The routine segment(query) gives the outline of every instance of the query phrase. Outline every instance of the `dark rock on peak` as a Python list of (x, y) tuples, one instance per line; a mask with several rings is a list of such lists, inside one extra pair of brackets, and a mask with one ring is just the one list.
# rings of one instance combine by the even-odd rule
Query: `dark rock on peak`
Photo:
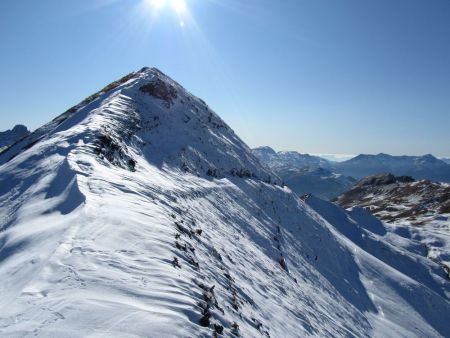
[(166, 102), (169, 107), (173, 104), (173, 100), (177, 99), (177, 92), (175, 88), (169, 84), (158, 78), (155, 81), (144, 85), (140, 87), (140, 91), (148, 94)]

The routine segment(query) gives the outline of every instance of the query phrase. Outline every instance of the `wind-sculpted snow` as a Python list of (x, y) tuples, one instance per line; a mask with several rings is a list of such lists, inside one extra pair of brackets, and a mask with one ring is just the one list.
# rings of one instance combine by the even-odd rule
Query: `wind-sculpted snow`
[[(362, 274), (372, 279), (370, 282), (373, 286), (377, 284), (372, 278), (382, 279), (384, 283), (390, 284), (399, 295), (436, 329), (442, 335), (446, 337), (449, 323), (447, 319), (450, 309), (448, 298), (450, 289), (446, 274), (439, 264), (428, 264), (426, 254), (426, 248), (413, 240), (410, 247), (422, 246), (422, 251), (411, 250), (405, 255), (405, 251), (398, 242), (402, 242), (403, 238), (396, 236), (391, 232), (389, 233), (377, 219), (365, 210), (356, 208), (347, 212), (330, 202), (323, 201), (310, 196), (305, 202), (327, 220), (343, 235), (362, 250), (355, 250), (355, 257), (357, 261), (367, 260), (370, 254), (370, 261), (374, 258), (383, 263), (382, 269), (377, 272), (371, 264), (361, 266)], [(385, 288), (381, 291), (370, 288), (371, 293), (377, 297), (387, 297)], [(391, 310), (389, 305), (387, 308), (379, 307), (380, 311), (385, 314)], [(438, 307), (443, 308), (442, 312), (438, 313), (434, 310)], [(395, 273), (395, 278), (389, 274)], [(395, 316), (395, 312), (390, 315)]]
[(60, 337), (238, 337), (433, 337), (446, 336), (450, 328), (449, 282), (437, 265), (413, 250), (415, 242), (386, 231), (383, 226), (361, 214), (352, 216), (333, 205), (320, 202), (312, 208), (279, 183), (278, 178), (260, 165), (249, 149), (209, 107), (157, 70), (146, 68), (108, 87), (1, 155), (0, 178), (0, 334), (9, 337), (31, 336)]

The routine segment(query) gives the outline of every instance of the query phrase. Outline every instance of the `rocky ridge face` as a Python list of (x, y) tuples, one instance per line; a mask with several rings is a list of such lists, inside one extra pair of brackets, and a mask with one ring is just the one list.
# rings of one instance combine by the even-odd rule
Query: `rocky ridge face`
[(428, 180), (421, 180), (417, 181), (408, 176), (395, 176), (389, 173), (385, 173), (362, 179), (349, 190), (337, 199), (337, 203), (345, 208), (357, 206), (366, 208), (379, 218), (388, 221), (408, 221), (415, 225), (420, 225), (425, 223), (428, 218), (439, 218), (443, 214), (450, 213), (450, 185), (446, 183), (439, 183)]

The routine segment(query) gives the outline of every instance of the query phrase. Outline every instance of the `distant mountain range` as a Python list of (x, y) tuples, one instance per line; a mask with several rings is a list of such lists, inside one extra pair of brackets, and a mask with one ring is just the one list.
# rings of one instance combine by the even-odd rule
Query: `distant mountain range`
[(386, 154), (380, 154), (376, 155), (360, 155), (347, 161), (333, 164), (333, 171), (359, 179), (368, 176), (374, 175), (385, 172), (388, 172), (398, 176), (410, 176), (416, 179), (428, 179), (433, 181), (450, 182), (450, 165), (432, 155), (416, 156), (394, 156)]
[[(277, 152), (269, 147), (262, 147), (253, 149), (253, 153), (259, 158), (261, 162), (276, 172), (285, 180), (284, 173), (287, 172), (293, 173), (288, 169), (302, 169), (297, 173), (302, 176), (311, 174), (311, 169), (323, 168), (334, 174), (339, 174), (356, 179), (360, 179), (365, 177), (387, 172), (400, 176), (410, 176), (416, 179), (427, 179), (438, 182), (450, 182), (450, 164), (445, 162), (450, 160), (442, 160), (437, 158), (432, 155), (416, 156), (395, 156), (386, 154), (370, 155), (366, 155), (362, 154), (343, 162), (332, 162), (318, 156), (303, 154), (294, 151), (284, 152), (286, 151)], [(332, 184), (329, 191), (332, 195), (337, 191)], [(311, 191), (312, 194), (317, 193), (317, 191)], [(346, 190), (341, 190), (340, 193), (344, 192)]]
[(16, 125), (12, 130), (8, 130), (3, 132), (0, 132), (0, 149), (1, 149), (10, 145), (14, 143), (22, 138), (26, 136), (30, 133), (26, 126), (22, 125)]
[(306, 154), (302, 154), (295, 151), (281, 151), (277, 152), (270, 147), (266, 146), (264, 147), (255, 148), (251, 151), (260, 159), (260, 161), (264, 164), (273, 169), (284, 168), (288, 167), (291, 168), (293, 167), (298, 168), (323, 168), (327, 169), (331, 168), (331, 162), (323, 158), (317, 156)]
[(325, 199), (332, 199), (338, 196), (352, 187), (356, 180), (350, 177), (343, 175), (334, 173), (331, 171), (333, 164), (329, 161), (320, 157), (307, 154), (303, 154), (293, 151), (283, 151), (277, 152), (268, 146), (257, 148), (252, 150), (262, 163), (274, 171), (279, 176), (283, 179), (284, 183), (299, 195), (311, 193), (318, 197)]

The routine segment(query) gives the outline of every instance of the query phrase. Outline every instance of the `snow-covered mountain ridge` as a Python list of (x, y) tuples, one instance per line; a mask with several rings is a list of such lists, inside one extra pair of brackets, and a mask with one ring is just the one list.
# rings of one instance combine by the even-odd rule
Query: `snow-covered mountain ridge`
[(439, 182), (450, 182), (450, 165), (430, 154), (422, 156), (394, 156), (382, 153), (377, 155), (366, 155), (362, 154), (344, 162), (334, 163), (333, 168), (336, 172), (360, 179), (364, 177), (378, 174), (388, 172), (398, 176), (410, 176), (416, 179), (426, 179)]
[(434, 218), (439, 217), (443, 214), (450, 214), (450, 185), (446, 183), (438, 183), (427, 180), (423, 180), (417, 181), (408, 176), (397, 177), (388, 173), (372, 176), (365, 178), (357, 183), (353, 188), (338, 198), (337, 203), (345, 208), (356, 206), (367, 208), (379, 218), (388, 221), (406, 221), (410, 222), (414, 225), (422, 225), (427, 222), (423, 217)]
[[(388, 173), (365, 178), (359, 182), (350, 190), (337, 199), (337, 203), (345, 208), (360, 207), (368, 210), (379, 218), (388, 222), (395, 227), (400, 226), (403, 236), (415, 237), (426, 246), (428, 257), (443, 265), (450, 275), (450, 183), (438, 183), (427, 180), (417, 181), (408, 176), (398, 177)], [(405, 226), (409, 228), (403, 230)]]
[(107, 87), (41, 128), (0, 155), (0, 334), (9, 337), (27, 336), (102, 337), (208, 337), (212, 336), (271, 337), (445, 337), (450, 328), (447, 318), (450, 313), (450, 284), (441, 266), (427, 259), (419, 242), (393, 234), (374, 218), (362, 211), (346, 212), (331, 203), (312, 198), (305, 203), (287, 188), (280, 185), (280, 180), (268, 169), (262, 166), (245, 144), (206, 104), (156, 69), (145, 68)]
[(351, 177), (335, 173), (331, 171), (332, 163), (320, 157), (307, 154), (303, 154), (293, 151), (281, 151), (277, 152), (268, 146), (251, 149), (255, 156), (260, 160), (262, 164), (273, 170), (283, 181), (287, 185), (298, 195), (311, 194), (324, 199), (331, 200), (337, 197), (352, 187), (356, 180)]
[(386, 172), (399, 176), (403, 175), (410, 176), (416, 179), (426, 179), (441, 182), (450, 182), (450, 165), (446, 159), (439, 159), (430, 154), (421, 156), (395, 156), (381, 153), (376, 155), (371, 155), (361, 154), (345, 161), (339, 162), (329, 161), (318, 156), (303, 154), (293, 151), (281, 151), (277, 152), (271, 148), (266, 146), (253, 149), (254, 154), (266, 165), (276, 171), (287, 168), (323, 168), (335, 173), (358, 179)]
[(278, 152), (267, 146), (252, 149), (253, 153), (259, 158), (261, 162), (273, 169), (284, 168), (288, 167), (291, 168), (301, 168), (299, 169), (308, 168), (321, 168), (328, 169), (331, 167), (331, 163), (327, 160), (320, 157), (307, 154), (302, 154), (295, 151), (278, 151)]

